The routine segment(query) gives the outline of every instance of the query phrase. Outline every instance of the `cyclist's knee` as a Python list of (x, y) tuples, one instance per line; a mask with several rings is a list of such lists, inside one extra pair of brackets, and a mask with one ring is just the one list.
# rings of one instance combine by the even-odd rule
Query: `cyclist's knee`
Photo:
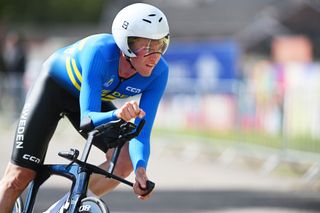
[(116, 173), (120, 176), (125, 178), (129, 176), (132, 173), (133, 169), (132, 165), (130, 160), (128, 161), (122, 161), (118, 162), (117, 166), (116, 167), (116, 171), (117, 169)]
[(1, 181), (1, 185), (7, 190), (19, 192), (22, 192), (26, 187), (31, 180), (35, 178), (36, 172), (30, 169), (25, 168), (11, 164), (8, 164), (4, 176)]

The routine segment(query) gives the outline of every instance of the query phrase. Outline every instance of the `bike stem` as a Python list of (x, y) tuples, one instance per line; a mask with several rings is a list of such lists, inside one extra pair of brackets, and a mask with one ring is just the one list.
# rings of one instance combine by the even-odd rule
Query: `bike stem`
[(88, 133), (88, 135), (87, 142), (86, 142), (84, 150), (81, 157), (81, 161), (86, 162), (88, 158), (92, 145), (92, 142), (96, 134), (100, 133), (99, 132), (98, 130), (95, 130)]
[(109, 166), (107, 172), (111, 173), (112, 175), (117, 161), (120, 154), (120, 151), (123, 145), (120, 147), (116, 147), (113, 153), (112, 158), (109, 164)]

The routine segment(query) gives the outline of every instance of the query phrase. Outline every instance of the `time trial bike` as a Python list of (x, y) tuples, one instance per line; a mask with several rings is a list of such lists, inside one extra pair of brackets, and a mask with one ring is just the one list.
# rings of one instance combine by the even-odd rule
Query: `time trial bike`
[[(70, 179), (72, 183), (70, 190), (69, 196), (67, 200), (60, 211), (64, 213), (108, 213), (110, 212), (108, 207), (103, 200), (93, 197), (87, 197), (87, 192), (90, 176), (93, 174), (98, 174), (103, 175), (107, 178), (111, 178), (129, 186), (133, 187), (133, 183), (114, 174), (114, 169), (121, 149), (125, 143), (138, 136), (144, 125), (145, 121), (143, 118), (137, 126), (130, 122), (126, 122), (123, 120), (112, 121), (108, 123), (99, 126), (88, 132), (88, 136), (80, 159), (78, 159), (79, 155), (79, 151), (76, 149), (71, 149), (68, 151), (59, 152), (58, 155), (71, 161), (69, 164), (44, 164), (37, 174), (36, 178), (30, 183), (27, 189), (25, 203), (20, 196), (17, 200), (13, 212), (18, 213), (32, 213), (36, 199), (37, 194), (40, 187), (50, 176), (55, 175), (61, 176)], [(108, 149), (115, 148), (107, 171), (87, 162), (92, 145), (97, 137), (103, 138), (103, 141)], [(152, 181), (147, 181), (147, 186), (145, 190), (145, 195), (149, 194), (153, 189), (155, 185)]]

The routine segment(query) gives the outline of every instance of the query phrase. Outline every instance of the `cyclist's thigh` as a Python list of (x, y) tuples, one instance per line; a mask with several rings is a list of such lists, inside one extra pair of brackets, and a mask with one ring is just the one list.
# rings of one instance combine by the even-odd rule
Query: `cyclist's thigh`
[(19, 120), (14, 140), (14, 143), (11, 160), (14, 164), (36, 170), (41, 163), (42, 165), (47, 150), (48, 144), (55, 130), (60, 117), (60, 101), (61, 87), (49, 76), (45, 70), (40, 73), (40, 74), (33, 87), (28, 95)]
[[(78, 99), (74, 100), (73, 100), (70, 98), (68, 98), (68, 105), (69, 105), (68, 109), (65, 110), (66, 114), (66, 115), (72, 124), (78, 131), (79, 133), (80, 127), (80, 108)], [(102, 102), (101, 108), (101, 112), (106, 112), (111, 111), (117, 109), (113, 103), (108, 101), (109, 102)], [(103, 141), (98, 138), (94, 140), (94, 145), (103, 151), (107, 150), (107, 148)], [(80, 132), (81, 135), (85, 138), (87, 138), (87, 134), (84, 132)]]

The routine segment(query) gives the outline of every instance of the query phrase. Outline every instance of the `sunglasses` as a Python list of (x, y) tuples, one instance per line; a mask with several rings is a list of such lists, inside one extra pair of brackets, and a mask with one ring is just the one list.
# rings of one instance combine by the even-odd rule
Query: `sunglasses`
[(147, 56), (153, 54), (157, 53), (162, 55), (167, 49), (170, 41), (169, 35), (166, 36), (160, 39), (149, 39), (138, 37), (128, 37), (128, 44), (129, 48), (134, 54), (139, 55)]

